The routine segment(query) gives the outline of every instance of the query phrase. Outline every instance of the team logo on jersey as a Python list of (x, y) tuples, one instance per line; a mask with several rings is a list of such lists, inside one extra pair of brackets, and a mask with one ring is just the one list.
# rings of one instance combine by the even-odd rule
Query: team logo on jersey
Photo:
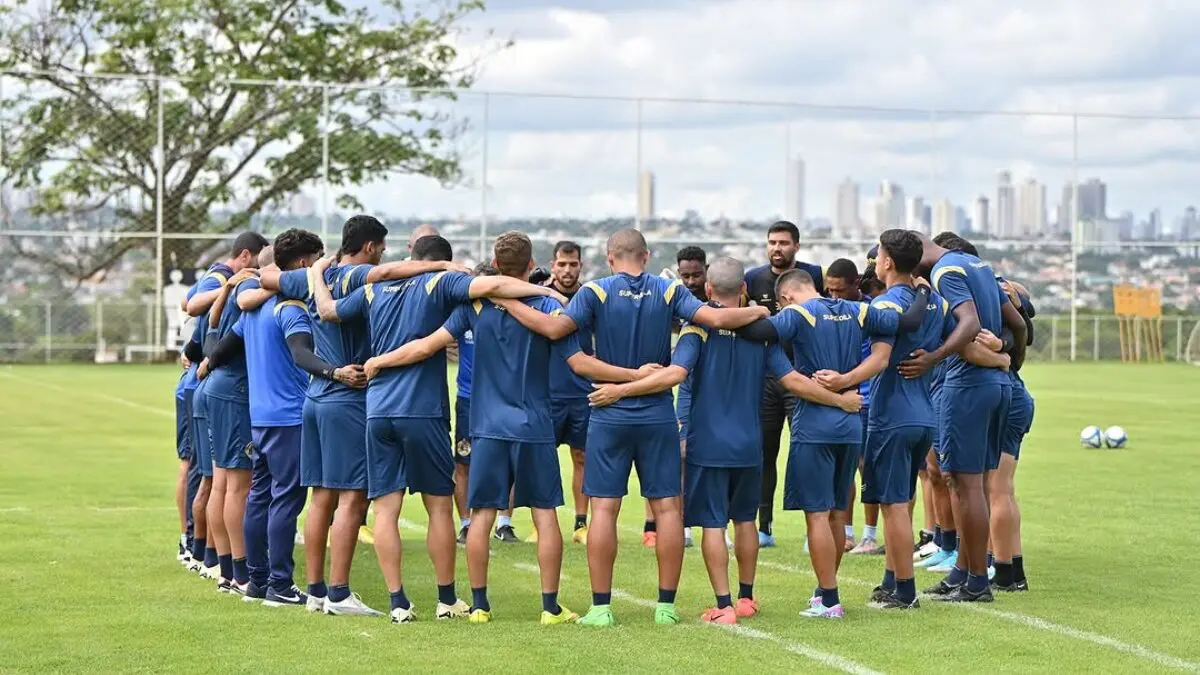
[(473, 331), (471, 330), (466, 330), (463, 335), (463, 341), (468, 344), (473, 344), (474, 340)]
[(625, 297), (635, 301), (639, 301), (644, 298), (649, 296), (653, 293), (649, 290), (645, 290), (639, 292), (635, 292), (628, 289), (621, 289), (618, 294), (621, 297)]
[(255, 447), (253, 441), (248, 441), (243, 449), (243, 452), (247, 458), (253, 458)]
[(828, 321), (833, 321), (837, 322), (844, 321), (848, 321), (853, 317), (849, 314), (841, 314), (837, 315), (829, 314), (823, 314), (821, 318)]
[(455, 446), (455, 455), (458, 457), (469, 457), (472, 451), (470, 439), (460, 439)]

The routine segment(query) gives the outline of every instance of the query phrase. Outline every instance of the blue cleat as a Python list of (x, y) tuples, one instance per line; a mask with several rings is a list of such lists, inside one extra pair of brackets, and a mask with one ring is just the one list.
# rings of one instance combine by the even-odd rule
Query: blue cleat
[(776, 541), (774, 536), (758, 531), (758, 544), (760, 548), (770, 548), (776, 546)]
[(943, 562), (937, 565), (930, 565), (925, 568), (932, 572), (944, 574), (948, 574), (955, 568), (958, 558), (958, 552), (956, 551), (948, 556)]
[(914, 563), (914, 568), (928, 568), (942, 564), (955, 553), (949, 552), (939, 548), (935, 553), (918, 562)]

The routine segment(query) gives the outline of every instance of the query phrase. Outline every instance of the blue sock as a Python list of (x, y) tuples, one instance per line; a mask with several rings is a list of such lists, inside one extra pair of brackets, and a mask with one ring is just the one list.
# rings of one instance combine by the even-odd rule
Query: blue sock
[(739, 583), (739, 589), (738, 598), (753, 598), (753, 584)]
[(192, 559), (203, 561), (206, 549), (206, 540), (203, 538), (193, 538), (192, 545)]
[(822, 593), (822, 589), (818, 586), (819, 587), (815, 587), (811, 595), (811, 597), (820, 597)]
[(219, 562), (219, 559), (215, 548), (207, 547), (204, 552), (204, 567), (211, 567), (218, 566)]
[(656, 532), (656, 521), (650, 521), (646, 520), (648, 521), (644, 521), (644, 525), (643, 532)]
[(833, 607), (841, 603), (837, 587), (830, 589), (821, 589), (820, 593), (823, 606), (828, 607)]
[(453, 605), (457, 600), (457, 596), (454, 582), (449, 583), (451, 584), (438, 585), (438, 596), (440, 604)]
[(967, 573), (966, 585), (967, 591), (975, 594), (980, 593), (988, 588), (989, 582), (986, 573), (982, 575), (978, 575)]
[(988, 552), (987, 557), (987, 567), (991, 567), (994, 566), (994, 555), (992, 552)]
[(390, 599), (391, 609), (407, 609), (411, 608), (411, 604), (404, 591), (402, 586), (398, 591), (390, 593)]
[(659, 588), (658, 593), (658, 602), (661, 604), (674, 604), (677, 591), (674, 589), (667, 589)]
[(892, 592), (896, 590), (897, 581), (894, 570), (889, 569), (885, 569), (884, 575), (881, 584), (882, 589), (889, 592)]
[(941, 526), (935, 526), (935, 530), (933, 536), (933, 543), (940, 548), (943, 546), (944, 535)]
[(490, 611), (490, 605), (487, 596), (487, 587), (484, 586), (479, 588), (472, 588), (472, 598), (473, 596), (472, 610), (479, 609), (486, 611)]
[(914, 579), (898, 579), (896, 582), (895, 596), (901, 600), (910, 603), (916, 598), (916, 588)]
[(593, 592), (592, 606), (607, 606), (611, 604), (611, 592), (605, 593), (597, 593)]
[(247, 583), (249, 580), (249, 572), (245, 557), (232, 559), (233, 575), (234, 580), (241, 584)]
[(558, 603), (557, 598), (558, 592), (542, 592), (542, 606), (543, 610), (551, 614), (556, 615), (560, 614), (562, 610)]
[(961, 585), (967, 581), (967, 572), (956, 565), (945, 579), (945, 581), (948, 585), (955, 586)]
[(948, 553), (956, 551), (958, 544), (957, 532), (954, 530), (945, 530), (943, 534), (942, 550)]
[(218, 562), (220, 569), (220, 575), (223, 579), (230, 580), (233, 578), (233, 563), (231, 554), (218, 555)]
[(328, 600), (335, 602), (340, 602), (345, 600), (351, 596), (349, 585), (333, 585), (328, 588)]
[(722, 609), (732, 607), (732, 602), (731, 595), (727, 594), (716, 596), (717, 609)]
[(324, 598), (328, 595), (328, 590), (324, 581), (320, 581), (313, 584), (308, 584), (308, 595), (313, 597)]

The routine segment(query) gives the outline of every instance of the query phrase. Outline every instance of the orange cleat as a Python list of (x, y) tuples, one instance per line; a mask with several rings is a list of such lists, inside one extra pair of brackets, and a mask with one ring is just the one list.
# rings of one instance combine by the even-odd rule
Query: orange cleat
[(655, 548), (657, 541), (657, 533), (652, 531), (650, 532), (643, 532), (643, 545), (648, 548)]
[(737, 623), (737, 615), (733, 607), (727, 607), (725, 608), (711, 608), (702, 614), (701, 620), (708, 623), (712, 623), (724, 625), (733, 625)]
[(749, 598), (738, 598), (734, 606), (736, 615), (740, 618), (748, 618), (757, 615), (760, 609), (759, 604), (756, 600)]

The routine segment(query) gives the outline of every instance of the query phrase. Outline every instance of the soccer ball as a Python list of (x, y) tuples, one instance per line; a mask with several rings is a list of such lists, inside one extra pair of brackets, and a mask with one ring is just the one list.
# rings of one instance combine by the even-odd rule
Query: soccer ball
[(1103, 434), (1099, 426), (1091, 425), (1082, 430), (1080, 436), (1081, 444), (1086, 447), (1094, 448), (1098, 448), (1102, 447), (1103, 441)]
[(1127, 435), (1124, 429), (1119, 426), (1112, 426), (1104, 431), (1104, 442), (1107, 447), (1115, 449), (1125, 447), (1127, 440)]

